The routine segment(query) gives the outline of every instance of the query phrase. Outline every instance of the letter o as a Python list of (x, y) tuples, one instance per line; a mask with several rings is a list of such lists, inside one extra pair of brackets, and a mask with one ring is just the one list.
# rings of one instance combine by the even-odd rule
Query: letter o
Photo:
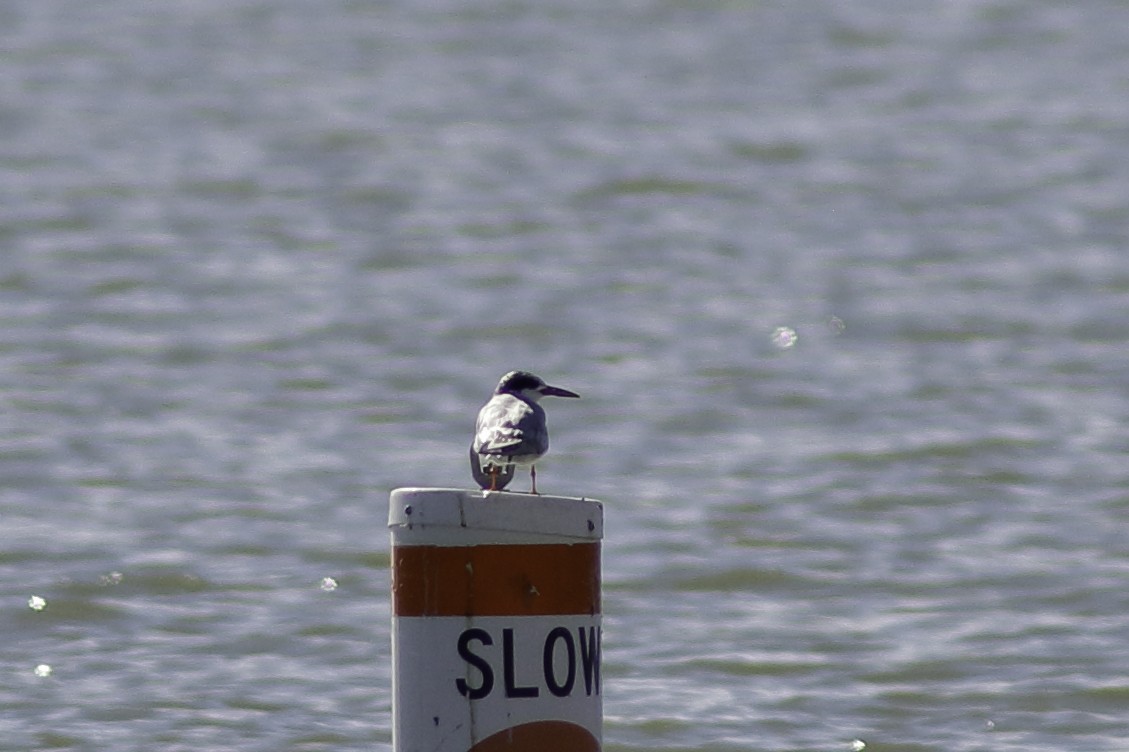
[[(545, 640), (543, 655), (543, 667), (546, 684), (550, 692), (557, 697), (564, 697), (570, 694), (574, 686), (576, 675), (576, 653), (574, 641), (569, 631), (564, 627), (557, 627), (549, 632)], [(563, 682), (558, 682), (554, 664), (557, 642), (563, 640), (567, 651), (567, 673)]]

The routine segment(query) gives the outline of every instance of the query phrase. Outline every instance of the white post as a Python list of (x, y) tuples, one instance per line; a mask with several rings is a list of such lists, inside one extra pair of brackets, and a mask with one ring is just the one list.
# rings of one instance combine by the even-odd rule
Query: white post
[(393, 751), (399, 752), (600, 752), (602, 733), (602, 706), (600, 680), (600, 542), (603, 531), (603, 505), (587, 499), (451, 489), (401, 488), (391, 493), (389, 520), (392, 542)]

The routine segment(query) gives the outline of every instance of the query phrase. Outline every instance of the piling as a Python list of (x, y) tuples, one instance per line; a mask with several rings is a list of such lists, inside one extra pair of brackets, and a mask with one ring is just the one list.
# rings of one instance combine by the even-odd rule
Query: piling
[(599, 752), (602, 739), (600, 565), (603, 513), (601, 502), (588, 499), (457, 489), (401, 488), (391, 493), (389, 516), (392, 548), (393, 752)]

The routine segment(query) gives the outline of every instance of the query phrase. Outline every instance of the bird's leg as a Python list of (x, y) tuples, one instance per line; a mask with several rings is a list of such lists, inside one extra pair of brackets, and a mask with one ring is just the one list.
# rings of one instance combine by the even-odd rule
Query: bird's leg
[(536, 488), (536, 475), (535, 466), (531, 466), (531, 494), (538, 495)]
[(497, 480), (499, 472), (499, 466), (495, 465), (490, 465), (488, 471), (491, 479), (490, 490), (492, 492), (497, 490)]

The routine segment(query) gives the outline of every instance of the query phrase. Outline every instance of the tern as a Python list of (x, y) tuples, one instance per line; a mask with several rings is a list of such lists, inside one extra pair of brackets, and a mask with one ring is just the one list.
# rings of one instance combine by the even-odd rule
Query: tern
[(531, 494), (537, 494), (535, 463), (548, 451), (549, 441), (545, 411), (538, 403), (541, 398), (548, 396), (578, 398), (578, 394), (565, 389), (548, 385), (539, 376), (521, 370), (509, 372), (501, 378), (491, 398), (481, 409), (477, 418), (474, 437), (470, 450), (470, 461), (473, 477), (483, 489), (494, 491), (501, 490), (512, 480), (517, 465), (530, 466)]

